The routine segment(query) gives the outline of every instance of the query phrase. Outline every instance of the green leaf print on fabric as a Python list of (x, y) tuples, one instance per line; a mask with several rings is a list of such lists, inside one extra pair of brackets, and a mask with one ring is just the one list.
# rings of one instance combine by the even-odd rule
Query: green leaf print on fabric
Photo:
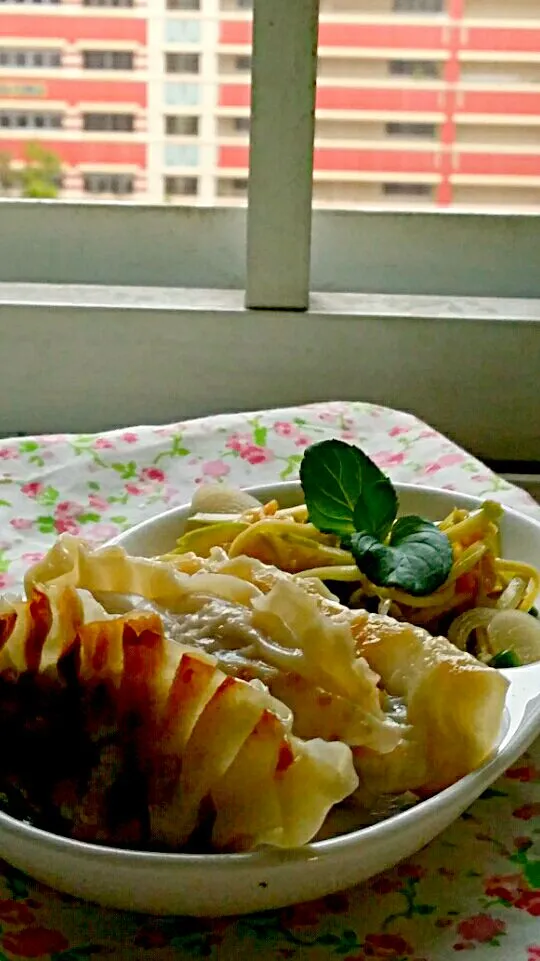
[(37, 527), (39, 532), (43, 534), (53, 534), (56, 530), (54, 517), (51, 515), (40, 515), (36, 520)]
[(51, 486), (47, 486), (35, 496), (36, 501), (43, 506), (47, 507), (52, 506), (58, 501), (60, 495), (58, 490)]
[(162, 460), (166, 458), (179, 458), (188, 456), (190, 454), (190, 450), (183, 445), (182, 434), (175, 434), (172, 439), (172, 443), (170, 448), (162, 452), (155, 457), (152, 462), (154, 464), (158, 464)]
[(131, 461), (127, 463), (114, 462), (111, 466), (120, 476), (124, 480), (130, 480), (137, 477), (137, 465), (135, 461)]

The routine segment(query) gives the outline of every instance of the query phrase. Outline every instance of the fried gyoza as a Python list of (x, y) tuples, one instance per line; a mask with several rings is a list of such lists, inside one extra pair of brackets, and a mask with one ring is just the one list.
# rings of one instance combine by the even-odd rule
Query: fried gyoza
[[(17, 801), (36, 822), (84, 840), (172, 849), (201, 846), (206, 849), (241, 850), (263, 843), (287, 847), (306, 843), (318, 831), (329, 809), (353, 791), (357, 783), (348, 746), (316, 740), (305, 742), (291, 734), (287, 711), (260, 686), (230, 677), (219, 670), (215, 658), (166, 638), (158, 614), (132, 613), (111, 618), (83, 591), (57, 583), (52, 591), (33, 586), (28, 601), (5, 605), (0, 617), (0, 709), (11, 728), (3, 746), (0, 782), (8, 801), (17, 792)], [(95, 618), (86, 621), (85, 605)]]

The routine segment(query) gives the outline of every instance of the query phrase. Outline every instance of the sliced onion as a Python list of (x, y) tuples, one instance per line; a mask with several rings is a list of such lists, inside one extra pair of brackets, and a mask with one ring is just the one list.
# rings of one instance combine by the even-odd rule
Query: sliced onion
[(239, 513), (252, 508), (260, 508), (261, 504), (256, 498), (244, 491), (218, 484), (206, 484), (197, 488), (191, 503), (191, 513)]
[(508, 585), (500, 596), (496, 604), (496, 608), (500, 610), (514, 609), (518, 607), (524, 596), (528, 585), (526, 581), (520, 577), (513, 577), (510, 581)]
[(488, 628), (488, 639), (489, 645), (494, 654), (509, 650), (515, 653), (521, 664), (528, 664), (540, 661), (540, 625), (539, 621), (526, 612), (517, 610), (497, 611)]
[(450, 626), (448, 633), (448, 639), (460, 649), (465, 650), (469, 636), (476, 629), (482, 627), (488, 627), (494, 618), (499, 613), (503, 613), (492, 608), (482, 607), (477, 607), (466, 612), (455, 619)]

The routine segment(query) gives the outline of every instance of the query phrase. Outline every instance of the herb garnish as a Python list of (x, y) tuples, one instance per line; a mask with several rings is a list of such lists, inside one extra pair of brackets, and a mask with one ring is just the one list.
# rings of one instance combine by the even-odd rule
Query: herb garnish
[(351, 551), (359, 569), (376, 586), (401, 589), (414, 596), (424, 596), (432, 593), (447, 580), (453, 561), (452, 549), (448, 537), (433, 523), (413, 514), (397, 519), (398, 498), (391, 481), (362, 450), (337, 439), (319, 442), (306, 449), (300, 468), (300, 477), (310, 521), (320, 532), (337, 535), (345, 548)]
[(521, 666), (521, 661), (515, 652), (511, 649), (507, 649), (500, 652), (493, 656), (489, 662), (489, 666), (499, 669), (515, 668)]

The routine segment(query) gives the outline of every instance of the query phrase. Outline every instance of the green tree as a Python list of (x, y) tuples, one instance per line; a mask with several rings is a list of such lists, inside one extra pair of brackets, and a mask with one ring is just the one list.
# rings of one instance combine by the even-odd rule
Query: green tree
[(12, 166), (12, 158), (8, 151), (0, 151), (0, 194), (5, 195), (10, 194), (17, 185), (17, 175)]
[(21, 188), (21, 196), (28, 198), (41, 199), (53, 199), (58, 196), (62, 169), (61, 159), (56, 153), (43, 147), (38, 143), (28, 143), (26, 150), (25, 165), (18, 175)]

